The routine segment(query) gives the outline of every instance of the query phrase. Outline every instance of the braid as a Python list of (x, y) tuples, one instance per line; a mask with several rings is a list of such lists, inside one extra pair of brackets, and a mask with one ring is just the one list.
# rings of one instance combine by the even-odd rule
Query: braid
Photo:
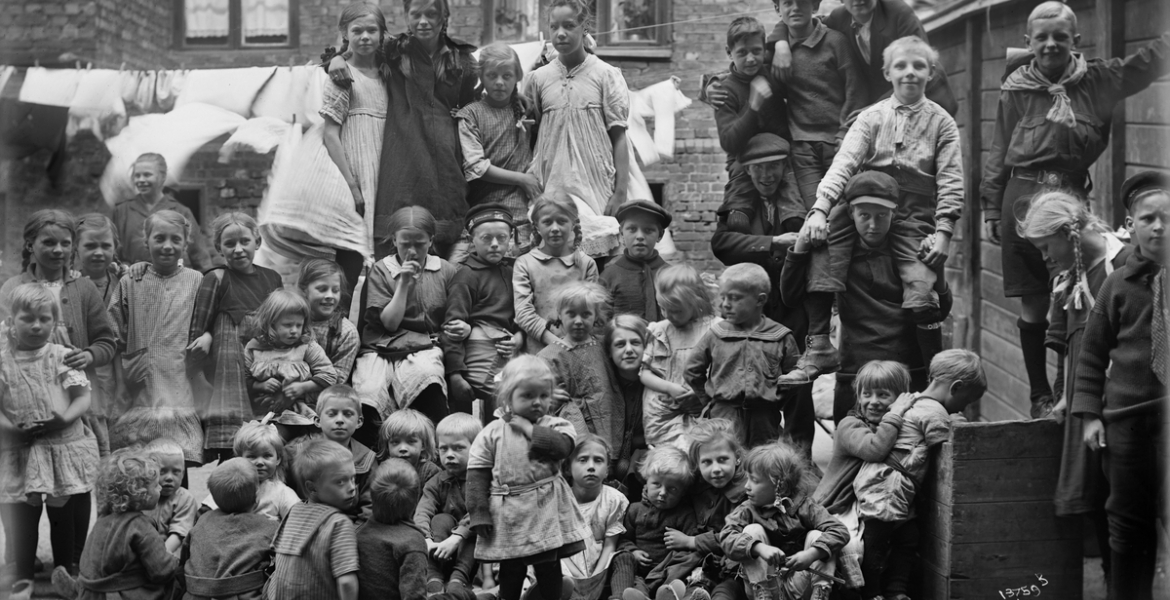
[(519, 81), (514, 88), (512, 94), (510, 104), (513, 111), (513, 115), (516, 121), (518, 126), (523, 126), (519, 124), (526, 117), (526, 112), (519, 90)]

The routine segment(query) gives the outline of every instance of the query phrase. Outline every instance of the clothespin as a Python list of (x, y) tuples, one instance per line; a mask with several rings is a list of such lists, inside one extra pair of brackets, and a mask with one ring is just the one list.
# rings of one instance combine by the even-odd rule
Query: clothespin
[(80, 60), (75, 60), (75, 70), (81, 70), (81, 64)]
[(91, 71), (93, 66), (93, 63), (91, 62), (87, 62), (86, 67), (86, 69), (87, 71)]
[(124, 61), (122, 61), (119, 67), (119, 73), (123, 72), (124, 71), (126, 66), (126, 62)]
[(36, 68), (40, 68), (39, 58), (34, 58), (34, 67)]

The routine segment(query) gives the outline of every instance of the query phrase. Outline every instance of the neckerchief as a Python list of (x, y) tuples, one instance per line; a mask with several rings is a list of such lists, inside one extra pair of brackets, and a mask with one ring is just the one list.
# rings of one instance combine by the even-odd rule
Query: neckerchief
[(1053, 98), (1053, 106), (1047, 114), (1047, 119), (1070, 128), (1075, 127), (1076, 121), (1067, 92), (1068, 88), (1077, 84), (1087, 72), (1087, 63), (1082, 54), (1073, 53), (1068, 66), (1058, 82), (1052, 83), (1040, 70), (1035, 60), (1012, 73), (1001, 87), (1005, 91), (1047, 91)]

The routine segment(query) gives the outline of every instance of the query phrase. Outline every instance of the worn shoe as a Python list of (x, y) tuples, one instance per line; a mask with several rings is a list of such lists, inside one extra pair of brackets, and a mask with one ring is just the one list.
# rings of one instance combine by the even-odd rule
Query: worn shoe
[(778, 578), (771, 578), (764, 581), (751, 584), (752, 586), (752, 600), (780, 600), (780, 596), (777, 589)]
[(818, 584), (813, 586), (810, 600), (829, 600), (831, 593), (831, 585), (826, 585)]
[(34, 586), (32, 580), (18, 580), (12, 585), (11, 592), (9, 596), (9, 600), (31, 600)]
[(80, 587), (75, 579), (70, 574), (65, 566), (56, 566), (52, 572), (51, 579), (54, 590), (58, 595), (67, 600), (72, 600), (78, 597), (80, 593)]
[(1055, 403), (1052, 395), (1045, 395), (1031, 400), (1030, 415), (1032, 419), (1040, 419), (1046, 417), (1051, 413)]
[(806, 349), (793, 370), (782, 375), (778, 380), (778, 387), (790, 387), (808, 384), (815, 380), (819, 375), (833, 373), (840, 369), (840, 357), (828, 334), (809, 335), (806, 341)]
[(622, 600), (649, 600), (649, 597), (644, 593), (634, 588), (628, 588), (622, 592)]

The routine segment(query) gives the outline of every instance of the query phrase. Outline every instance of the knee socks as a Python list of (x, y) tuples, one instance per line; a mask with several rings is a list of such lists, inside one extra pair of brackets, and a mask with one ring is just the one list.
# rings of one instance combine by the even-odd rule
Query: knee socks
[(72, 570), (74, 565), (79, 563), (81, 553), (86, 539), (91, 509), (90, 493), (72, 495), (63, 507), (48, 506), (47, 511), (50, 523), (50, 537), (54, 564)]
[(1048, 326), (1048, 322), (1036, 323), (1030, 323), (1021, 319), (1016, 322), (1019, 330), (1020, 344), (1023, 355), (1025, 368), (1029, 379), (1030, 393), (1030, 399), (1034, 402), (1046, 396), (1051, 397), (1052, 391), (1047, 376), (1045, 339)]
[(41, 506), (34, 506), (24, 503), (6, 503), (0, 505), (0, 517), (2, 517), (6, 536), (9, 540), (8, 546), (12, 554), (9, 560), (15, 564), (15, 580), (33, 579), (35, 572), (34, 566), (39, 535), (39, 526), (41, 511)]

